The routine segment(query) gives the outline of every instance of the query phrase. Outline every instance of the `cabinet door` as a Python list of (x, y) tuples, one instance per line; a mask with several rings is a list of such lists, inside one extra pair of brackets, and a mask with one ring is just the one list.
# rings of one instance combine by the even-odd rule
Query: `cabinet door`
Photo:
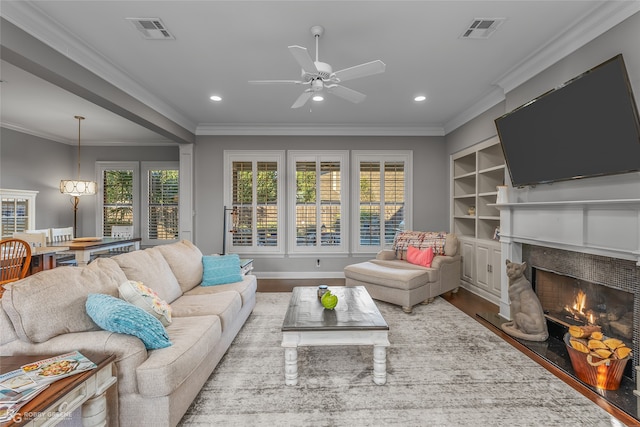
[(502, 277), (501, 273), (502, 269), (501, 252), (500, 248), (491, 248), (491, 260), (492, 270), (491, 287), (490, 291), (497, 296), (501, 296), (501, 281)]
[(486, 290), (490, 290), (491, 271), (491, 267), (490, 248), (480, 244), (476, 244), (476, 283), (479, 288)]
[(461, 241), (462, 267), (462, 279), (470, 283), (474, 283), (475, 255), (475, 243), (466, 241)]

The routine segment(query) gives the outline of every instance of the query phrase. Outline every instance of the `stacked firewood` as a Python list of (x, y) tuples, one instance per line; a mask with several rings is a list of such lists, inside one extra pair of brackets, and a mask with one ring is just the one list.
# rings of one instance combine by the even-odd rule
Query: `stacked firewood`
[(572, 347), (580, 352), (604, 359), (623, 359), (630, 356), (632, 351), (623, 341), (615, 338), (609, 338), (603, 335), (600, 326), (594, 325), (587, 325), (585, 326), (570, 326), (569, 331), (570, 337), (569, 342)]

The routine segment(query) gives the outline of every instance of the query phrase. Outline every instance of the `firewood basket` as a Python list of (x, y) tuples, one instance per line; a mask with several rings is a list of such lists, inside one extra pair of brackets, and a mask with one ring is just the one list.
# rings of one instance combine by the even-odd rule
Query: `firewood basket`
[(630, 357), (622, 359), (604, 359), (588, 354), (583, 353), (573, 348), (569, 343), (570, 333), (564, 334), (564, 342), (568, 351), (572, 366), (578, 378), (584, 382), (596, 388), (607, 390), (616, 390), (619, 388), (624, 370)]

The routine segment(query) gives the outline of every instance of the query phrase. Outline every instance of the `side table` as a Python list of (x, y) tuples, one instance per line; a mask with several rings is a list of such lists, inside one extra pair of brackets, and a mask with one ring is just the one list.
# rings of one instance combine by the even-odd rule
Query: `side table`
[[(117, 407), (109, 408), (106, 393), (111, 390), (116, 393), (115, 386), (117, 379), (115, 375), (115, 355), (111, 355), (83, 352), (84, 355), (96, 364), (97, 368), (64, 378), (52, 383), (42, 392), (22, 407), (12, 419), (1, 424), (2, 427), (19, 426), (39, 427), (44, 426), (52, 426), (69, 419), (72, 412), (81, 406), (83, 427), (104, 427), (118, 424)], [(51, 357), (56, 355), (39, 355), (37, 356), (6, 356), (0, 357), (0, 372), (4, 373), (17, 369), (26, 364)], [(118, 401), (117, 397), (108, 400)]]

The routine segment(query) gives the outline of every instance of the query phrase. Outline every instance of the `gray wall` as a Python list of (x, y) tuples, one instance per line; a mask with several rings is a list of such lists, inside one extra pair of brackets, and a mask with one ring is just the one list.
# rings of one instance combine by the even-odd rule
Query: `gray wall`
[[(44, 228), (69, 226), (73, 225), (73, 214), (72, 205), (69, 198), (62, 195), (59, 190), (59, 183), (61, 179), (69, 179), (77, 176), (76, 152), (73, 146), (66, 145), (7, 129), (0, 128), (0, 187), (9, 189), (34, 190), (39, 192), (36, 198), (36, 228)], [(92, 165), (86, 172), (90, 173), (93, 169)]]
[[(376, 150), (380, 149), (413, 150), (413, 174), (414, 194), (413, 228), (424, 230), (448, 230), (448, 197), (449, 179), (447, 174), (448, 160), (443, 137), (366, 137), (304, 136), (249, 136), (244, 137), (202, 136), (197, 138), (194, 156), (195, 162), (196, 243), (204, 253), (221, 252), (223, 215), (223, 150), (319, 150)], [(254, 265), (257, 271), (280, 272), (341, 272), (344, 266), (354, 262), (354, 258), (330, 258), (322, 259), (320, 269), (316, 268), (314, 259), (296, 258), (255, 258)]]
[[(0, 128), (0, 188), (31, 190), (39, 191), (36, 200), (36, 228), (64, 227), (73, 225), (73, 211), (70, 197), (64, 196), (59, 192), (59, 183), (61, 179), (72, 179), (77, 177), (77, 146), (64, 144), (3, 128)], [(81, 151), (81, 179), (95, 179), (95, 161), (179, 161), (178, 146), (144, 147), (96, 147), (83, 145)], [(96, 203), (96, 196), (87, 196), (80, 199), (78, 215), (78, 236), (93, 236), (97, 233), (95, 225)]]
[[(640, 50), (637, 45), (640, 38), (640, 12), (636, 14), (513, 90), (507, 94), (505, 102), (495, 107), (446, 136), (447, 152), (453, 153), (479, 142), (496, 133), (493, 120), (505, 112), (510, 111), (612, 57), (619, 53), (623, 54), (629, 76), (637, 104), (640, 96)], [(590, 178), (546, 184), (520, 189), (510, 189), (510, 201), (550, 201), (640, 198), (640, 173), (628, 173), (620, 175)], [(611, 129), (611, 137), (615, 138), (615, 129)]]

